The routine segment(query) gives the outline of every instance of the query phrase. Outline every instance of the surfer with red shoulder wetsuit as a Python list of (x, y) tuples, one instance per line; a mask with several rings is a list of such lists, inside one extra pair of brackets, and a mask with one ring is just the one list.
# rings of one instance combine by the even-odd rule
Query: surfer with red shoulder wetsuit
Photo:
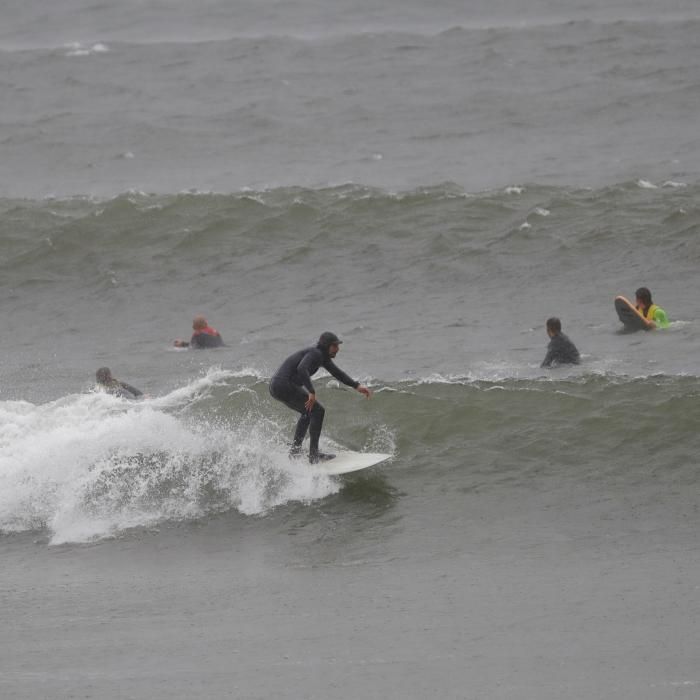
[(190, 341), (176, 340), (174, 342), (175, 347), (185, 348), (190, 347), (197, 349), (214, 348), (219, 347), (224, 345), (223, 339), (218, 331), (208, 325), (206, 317), (199, 315), (194, 318), (192, 326), (194, 332)]

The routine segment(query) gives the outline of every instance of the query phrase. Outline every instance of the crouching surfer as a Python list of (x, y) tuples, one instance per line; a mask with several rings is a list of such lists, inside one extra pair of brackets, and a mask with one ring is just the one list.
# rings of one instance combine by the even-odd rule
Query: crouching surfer
[(310, 436), (309, 459), (311, 463), (332, 459), (336, 455), (319, 452), (319, 440), (326, 409), (316, 400), (316, 391), (310, 378), (323, 366), (335, 379), (363, 394), (367, 398), (371, 397), (370, 390), (347, 375), (333, 361), (339, 351), (342, 341), (332, 332), (323, 332), (315, 346), (302, 349), (287, 357), (270, 381), (269, 389), (271, 396), (300, 414), (296, 427), (290, 452), (290, 456), (299, 456), (301, 452), (303, 441), (308, 430)]
[(645, 287), (641, 287), (635, 292), (636, 300), (636, 310), (648, 321), (652, 328), (668, 328), (670, 324), (665, 310), (653, 303), (651, 293), (649, 289)]
[(550, 339), (546, 355), (540, 367), (550, 367), (565, 364), (578, 364), (580, 361), (580, 353), (572, 341), (562, 332), (560, 318), (552, 317), (546, 320), (546, 332)]
[(105, 367), (97, 369), (96, 376), (97, 383), (101, 389), (110, 394), (122, 398), (135, 399), (143, 396), (143, 393), (138, 389), (124, 382), (118, 380), (112, 376), (110, 368)]
[(223, 346), (224, 342), (219, 332), (215, 329), (209, 326), (207, 321), (204, 316), (199, 315), (194, 318), (192, 326), (194, 332), (189, 342), (184, 340), (175, 340), (174, 345), (181, 348), (190, 347), (197, 349), (213, 348)]

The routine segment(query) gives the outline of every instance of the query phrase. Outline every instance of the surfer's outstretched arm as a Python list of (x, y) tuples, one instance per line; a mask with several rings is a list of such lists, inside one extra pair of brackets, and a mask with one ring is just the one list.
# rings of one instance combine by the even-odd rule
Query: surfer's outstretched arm
[(119, 384), (122, 389), (131, 394), (135, 398), (143, 396), (143, 392), (136, 388), (130, 385), (125, 382), (120, 381)]
[(362, 385), (357, 381), (353, 379), (342, 370), (330, 359), (326, 359), (323, 365), (326, 370), (336, 379), (342, 383), (353, 388), (367, 398), (371, 398), (371, 391), (366, 387)]

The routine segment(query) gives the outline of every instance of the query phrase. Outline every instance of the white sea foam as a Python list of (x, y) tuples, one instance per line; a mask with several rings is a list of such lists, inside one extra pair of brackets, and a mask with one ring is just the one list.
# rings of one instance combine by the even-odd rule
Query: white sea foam
[(658, 189), (658, 186), (648, 180), (640, 179), (637, 182), (637, 186), (643, 189)]
[(109, 52), (108, 46), (102, 43), (96, 43), (89, 47), (85, 46), (79, 42), (73, 42), (64, 45), (64, 48), (69, 50), (64, 54), (68, 57), (78, 57), (87, 56), (98, 53), (104, 53)]
[(498, 382), (521, 379), (524, 371), (527, 378), (537, 378), (523, 366), (519, 367), (511, 363), (502, 363), (479, 363), (474, 368), (462, 373), (453, 373), (449, 374), (433, 373), (412, 383), (416, 386), (425, 385), (474, 385), (484, 382)]
[(678, 181), (668, 180), (662, 183), (662, 187), (671, 188), (684, 188), (688, 186), (686, 182)]
[(546, 217), (550, 215), (552, 213), (548, 209), (540, 207), (536, 207), (534, 210), (534, 213), (539, 216)]
[[(582, 353), (582, 363), (577, 365), (560, 366), (553, 370), (540, 368), (539, 357), (533, 362), (526, 363), (504, 360), (482, 361), (476, 362), (463, 372), (457, 373), (432, 373), (410, 382), (409, 386), (434, 385), (479, 385), (485, 383), (496, 383), (527, 382), (530, 389), (532, 382), (571, 381), (587, 381), (593, 377), (606, 377), (612, 381), (628, 381), (647, 377), (649, 373), (627, 374), (620, 358), (614, 357), (594, 357), (588, 354)], [(510, 389), (515, 385), (509, 384)]]
[(47, 528), (51, 533), (51, 544), (73, 541), (84, 541), (114, 535), (133, 526), (151, 526), (166, 520), (184, 520), (233, 508), (245, 514), (259, 514), (288, 501), (309, 501), (327, 496), (340, 488), (338, 480), (290, 471), (279, 426), (253, 413), (215, 424), (181, 417), (191, 398), (223, 383), (232, 373), (216, 370), (160, 399), (131, 402), (100, 393), (73, 395), (40, 406), (25, 402), (0, 402), (0, 531), (13, 532)]

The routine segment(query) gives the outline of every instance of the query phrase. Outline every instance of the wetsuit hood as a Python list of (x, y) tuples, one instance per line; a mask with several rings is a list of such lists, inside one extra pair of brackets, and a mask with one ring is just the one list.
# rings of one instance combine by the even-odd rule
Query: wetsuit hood
[(317, 347), (323, 354), (325, 358), (330, 358), (329, 349), (331, 345), (336, 344), (341, 344), (342, 342), (336, 334), (327, 331), (321, 334), (317, 343)]

